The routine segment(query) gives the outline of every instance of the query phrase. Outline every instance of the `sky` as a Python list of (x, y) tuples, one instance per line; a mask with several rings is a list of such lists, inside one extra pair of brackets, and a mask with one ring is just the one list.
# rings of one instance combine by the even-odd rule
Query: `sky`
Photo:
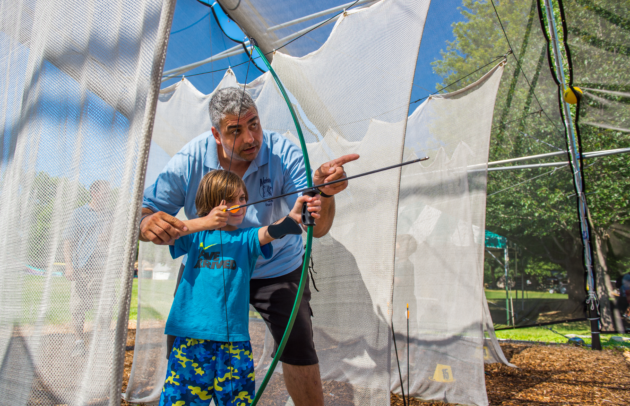
[[(208, 7), (195, 0), (179, 0), (175, 12), (164, 70), (167, 71), (191, 63), (203, 60), (237, 44), (223, 34), (212, 16)], [(431, 62), (440, 59), (440, 51), (446, 49), (448, 41), (453, 41), (452, 23), (464, 20), (460, 14), (461, 0), (433, 0), (430, 6), (425, 26), (416, 68), (411, 100), (424, 97), (436, 91), (436, 84), (441, 82), (441, 78), (433, 72)], [(186, 77), (203, 93), (210, 93), (223, 76), (225, 68), (247, 61), (245, 54), (240, 55), (201, 66), (187, 73)], [(329, 34), (334, 24), (329, 24), (316, 30), (299, 41), (310, 42), (315, 46), (319, 46)], [(247, 64), (233, 68), (240, 83), (245, 81)], [(247, 80), (249, 82), (261, 74), (257, 69), (250, 69)], [(197, 76), (191, 75), (220, 69), (219, 72)], [(164, 83), (163, 88), (174, 83), (179, 79), (173, 79)], [(304, 26), (308, 26), (329, 16), (307, 22)], [(331, 6), (340, 3), (336, 0)], [(417, 107), (418, 103), (411, 107)]]
[[(50, 153), (37, 157), (37, 170), (47, 171), (51, 176), (70, 176), (74, 173), (79, 173), (79, 181), (87, 187), (98, 178), (104, 165), (109, 167), (111, 174), (118, 174), (126, 148), (125, 135), (127, 124), (123, 118), (95, 95), (89, 94), (86, 107), (88, 113), (81, 131), (78, 126), (80, 114), (72, 106), (73, 95), (78, 91), (76, 82), (50, 64), (46, 64), (43, 71), (43, 83), (51, 84), (43, 87), (43, 95), (47, 100), (41, 103), (41, 111), (46, 117), (46, 129), (42, 131), (40, 141)], [(237, 44), (224, 35), (211, 13), (210, 8), (195, 0), (178, 0), (171, 31), (164, 71), (205, 59)], [(434, 0), (430, 5), (419, 54), (412, 91), (411, 101), (426, 96), (436, 91), (436, 84), (441, 82), (440, 77), (433, 73), (431, 63), (440, 57), (440, 51), (446, 49), (447, 41), (453, 41), (452, 23), (462, 20), (459, 8), (462, 0)], [(187, 77), (197, 89), (206, 94), (211, 92), (222, 78), (227, 68), (247, 61), (245, 53), (201, 66), (187, 73)], [(315, 50), (324, 43), (334, 25), (328, 24), (300, 39), (294, 44)], [(151, 153), (153, 164), (148, 167), (147, 179), (153, 179), (170, 157), (152, 142)], [(233, 69), (239, 82), (250, 82), (260, 75), (260, 71), (251, 66), (248, 73), (246, 63)], [(278, 33), (281, 37), (328, 18), (324, 16)], [(322, 9), (339, 4), (339, 0), (321, 0), (316, 6)], [(83, 134), (80, 160), (75, 159), (77, 151), (75, 147), (79, 132)], [(0, 50), (10, 46), (7, 38), (0, 36)], [(25, 50), (15, 58), (26, 59), (29, 51)], [(175, 83), (180, 79), (174, 79), (163, 83), (162, 88)], [(6, 151), (2, 151), (2, 166), (7, 165)], [(217, 71), (210, 74), (192, 76), (200, 72)], [(0, 62), (1, 67), (11, 58), (3, 58)], [(411, 104), (410, 114), (419, 104)], [(315, 6), (311, 3), (303, 3), (306, 8)], [(297, 15), (303, 15), (304, 10), (296, 10)], [(8, 134), (3, 134), (5, 141)]]

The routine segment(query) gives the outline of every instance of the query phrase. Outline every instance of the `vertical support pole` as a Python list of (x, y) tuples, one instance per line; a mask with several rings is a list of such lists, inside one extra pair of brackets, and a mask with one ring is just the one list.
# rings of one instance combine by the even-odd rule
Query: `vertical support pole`
[(504, 248), (504, 275), (505, 289), (506, 297), (505, 301), (506, 305), (505, 304), (506, 312), (506, 323), (509, 327), (510, 323), (510, 304), (509, 295), (508, 291), (509, 291), (508, 283), (509, 257), (507, 242)]
[[(525, 299), (524, 292), (525, 288), (524, 279), (524, 268), (521, 272), (521, 311), (524, 311), (524, 297)], [(517, 251), (515, 251), (515, 261), (517, 261)], [(519, 273), (516, 273), (516, 277), (518, 274)]]
[(570, 157), (577, 197), (581, 234), (584, 252), (584, 259), (587, 277), (586, 287), (588, 295), (587, 304), (589, 304), (589, 318), (591, 326), (592, 349), (601, 350), (599, 318), (599, 312), (593, 273), (593, 260), (591, 255), (590, 238), (588, 224), (587, 205), (583, 189), (583, 175), (577, 150), (577, 143), (573, 126), (573, 121), (569, 105), (563, 97), (566, 88), (566, 84), (562, 56), (559, 46), (558, 33), (555, 22), (552, 0), (544, 0), (549, 31), (556, 67), (560, 82), (560, 96), (569, 146)]

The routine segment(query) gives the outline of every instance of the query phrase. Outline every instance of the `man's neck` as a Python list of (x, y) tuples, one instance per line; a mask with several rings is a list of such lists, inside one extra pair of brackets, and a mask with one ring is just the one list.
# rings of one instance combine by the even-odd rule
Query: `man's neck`
[(250, 161), (244, 161), (239, 159), (235, 159), (228, 154), (221, 146), (217, 146), (218, 152), (219, 163), (223, 169), (228, 170), (237, 174), (241, 179), (249, 167), (251, 163)]

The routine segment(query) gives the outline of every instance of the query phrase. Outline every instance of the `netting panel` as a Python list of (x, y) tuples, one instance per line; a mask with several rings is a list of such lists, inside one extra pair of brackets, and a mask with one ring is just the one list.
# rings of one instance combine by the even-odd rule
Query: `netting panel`
[[(589, 152), (630, 147), (630, 77), (627, 67), (630, 60), (630, 35), (627, 17), (630, 12), (630, 5), (626, 2), (606, 0), (594, 1), (563, 0), (567, 29), (567, 41), (573, 68), (573, 84), (584, 92), (579, 108), (576, 124), (579, 131), (583, 152)], [(583, 174), (588, 205), (591, 218), (591, 243), (595, 255), (594, 260), (595, 279), (600, 305), (602, 330), (624, 332), (630, 325), (622, 315), (628, 312), (628, 299), (621, 288), (621, 280), (627, 272), (630, 261), (626, 202), (630, 185), (626, 180), (630, 174), (626, 154), (620, 154), (585, 160)]]
[[(484, 264), (484, 281), (489, 308), (496, 328), (531, 325), (584, 317), (584, 270), (580, 253), (580, 235), (576, 213), (572, 178), (568, 166), (540, 167), (535, 165), (568, 160), (566, 138), (560, 113), (557, 86), (553, 79), (548, 58), (549, 52), (539, 17), (538, 0), (493, 2), (496, 9), (488, 2), (472, 2), (469, 10), (462, 10), (462, 20), (455, 24), (453, 30), (455, 41), (434, 65), (446, 84), (453, 84), (448, 90), (467, 85), (481, 74), (467, 75), (487, 63), (494, 56), (511, 50), (495, 103), (489, 158), (490, 162), (550, 153), (561, 154), (552, 157), (491, 165), (488, 172), (487, 213), (486, 229), (507, 239), (507, 258), (503, 247), (496, 249), (487, 246)], [(494, 170), (499, 167), (519, 167), (509, 170)]]
[[(130, 402), (144, 403), (159, 400), (167, 369), (167, 345), (164, 330), (174, 295), (181, 259), (173, 260), (167, 246), (159, 246), (146, 242), (141, 242), (138, 258), (138, 315), (134, 353), (134, 360), (125, 397)], [(170, 159), (189, 141), (198, 135), (198, 131), (207, 131), (212, 127), (207, 107), (212, 94), (204, 95), (197, 90), (185, 79), (176, 84), (161, 90), (155, 116), (155, 120), (145, 186), (151, 185)], [(216, 90), (237, 84), (232, 71), (228, 70), (218, 86)], [(184, 211), (180, 211), (178, 218), (185, 219)]]
[[(410, 394), (428, 400), (479, 405), (487, 405), (483, 367), (484, 325), (483, 263), (486, 187), (486, 167), (495, 97), (504, 70), (501, 64), (478, 82), (457, 92), (428, 98), (409, 118), (405, 143), (407, 156), (430, 156), (427, 165), (415, 165), (402, 169), (396, 251), (396, 269), (393, 300), (393, 325), (398, 345), (398, 353), (404, 382), (408, 373), (406, 359), (409, 351), (410, 389)], [(392, 390), (400, 393), (400, 379), (392, 373)], [(410, 308), (409, 331), (407, 336), (406, 303)], [(392, 370), (396, 371), (396, 353), (392, 353)]]
[[(346, 168), (350, 175), (400, 162), (413, 71), (428, 2), (404, 1), (384, 1), (364, 10), (351, 12), (338, 22), (326, 44), (319, 50), (303, 58), (293, 58), (277, 52), (273, 64), (287, 89), (304, 130), (313, 167), (344, 154), (356, 152), (363, 157)], [(380, 405), (389, 402), (389, 347), (390, 343), (388, 307), (391, 301), (396, 213), (399, 171), (391, 171), (358, 180), (336, 199), (336, 220), (328, 236), (315, 242), (314, 255), (318, 293), (311, 287), (314, 328), (327, 404), (342, 404)], [(270, 75), (266, 74), (246, 87), (257, 103), (263, 128), (281, 133), (294, 140), (296, 130), (286, 105)], [(250, 325), (258, 382), (262, 379), (269, 363), (272, 344), (262, 323), (253, 315)], [(133, 386), (134, 396), (141, 395), (144, 401), (157, 401), (160, 383), (165, 379), (165, 370), (143, 368), (147, 376)], [(280, 367), (260, 404), (287, 403)], [(179, 132), (184, 120), (192, 121), (200, 126), (192, 138), (207, 129), (202, 127), (205, 118), (186, 117), (164, 110), (170, 115), (166, 121)], [(142, 355), (136, 349), (135, 364), (150, 366), (150, 362), (138, 358), (142, 356), (150, 357), (148, 348), (156, 343), (147, 339), (147, 352)], [(154, 306), (143, 298), (152, 297), (140, 284), (141, 309)], [(145, 311), (141, 310), (138, 337), (145, 340)], [(206, 96), (190, 94), (196, 106)], [(154, 280), (144, 286), (150, 290), (156, 285)], [(137, 379), (138, 371), (135, 366), (131, 381)], [(176, 100), (177, 92), (169, 99)]]
[(82, 2), (57, 0), (45, 1), (3, 2), (0, 6), (1, 119), (0, 214), (2, 250), (0, 254), (0, 399), (2, 404), (119, 404), (140, 195), (152, 119), (152, 104), (156, 98), (165, 49), (165, 33), (169, 31), (173, 2)]

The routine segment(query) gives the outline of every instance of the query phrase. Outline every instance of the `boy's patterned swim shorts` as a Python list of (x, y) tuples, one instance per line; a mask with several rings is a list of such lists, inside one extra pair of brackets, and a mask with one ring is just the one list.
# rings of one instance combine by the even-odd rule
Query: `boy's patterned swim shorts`
[(167, 374), (160, 400), (160, 406), (207, 406), (213, 398), (216, 406), (246, 406), (251, 404), (254, 398), (255, 384), (253, 359), (250, 341), (231, 343), (176, 337), (169, 359)]

